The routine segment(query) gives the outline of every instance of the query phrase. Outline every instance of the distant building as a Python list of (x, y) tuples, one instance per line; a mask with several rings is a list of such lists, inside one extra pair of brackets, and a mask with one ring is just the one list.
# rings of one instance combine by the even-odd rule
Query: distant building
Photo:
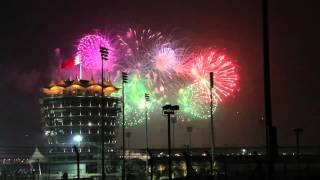
[[(95, 173), (100, 172), (99, 167), (101, 151), (101, 117), (105, 118), (105, 149), (106, 159), (112, 155), (114, 151), (114, 146), (116, 143), (118, 116), (120, 109), (119, 98), (111, 95), (119, 90), (109, 81), (104, 81), (103, 86), (103, 102), (101, 95), (102, 89), (101, 84), (97, 84), (94, 80), (79, 80), (62, 80), (57, 83), (53, 82), (47, 87), (42, 89), (43, 95), (40, 101), (41, 105), (41, 112), (44, 134), (48, 143), (48, 153), (52, 154), (51, 161), (58, 162), (74, 162), (73, 145), (77, 146), (78, 150), (80, 151), (82, 164), (87, 170), (82, 169), (83, 173)], [(101, 107), (103, 103), (103, 109)]]

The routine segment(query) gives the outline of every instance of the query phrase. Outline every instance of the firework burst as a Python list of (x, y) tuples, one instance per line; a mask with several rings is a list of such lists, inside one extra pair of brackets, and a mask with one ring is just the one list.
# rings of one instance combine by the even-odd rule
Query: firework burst
[(209, 72), (214, 72), (214, 90), (215, 88), (214, 94), (215, 98), (222, 102), (224, 98), (230, 96), (234, 91), (238, 90), (237, 85), (239, 79), (236, 70), (236, 66), (231, 58), (224, 54), (223, 51), (214, 49), (207, 49), (202, 52), (198, 55), (193, 58), (190, 62), (186, 63), (186, 68), (190, 69), (189, 76), (196, 81), (208, 81), (209, 77)]
[(111, 44), (110, 40), (103, 36), (101, 35), (96, 34), (92, 35), (87, 35), (81, 38), (77, 46), (77, 54), (79, 57), (84, 68), (88, 70), (100, 70), (101, 68), (101, 61), (100, 46), (105, 47), (109, 50), (108, 61), (104, 62), (104, 69), (108, 71), (111, 71), (113, 67), (114, 62), (116, 58), (115, 54), (115, 50)]
[[(210, 71), (214, 73), (213, 102), (214, 112), (216, 109), (217, 105), (221, 103), (228, 97), (238, 90), (239, 78), (237, 74), (237, 67), (232, 58), (226, 55), (223, 50), (219, 49), (209, 48), (199, 51), (195, 51), (191, 52), (189, 48), (173, 38), (173, 36), (168, 35), (148, 29), (136, 30), (129, 28), (125, 33), (116, 36), (116, 42), (112, 42), (104, 36), (97, 34), (87, 35), (80, 39), (77, 48), (77, 54), (84, 69), (91, 73), (91, 77), (100, 77), (101, 60), (100, 49), (100, 45), (109, 49), (109, 60), (104, 62), (106, 72), (105, 77), (114, 82), (117, 87), (121, 87), (121, 72), (125, 71), (129, 74), (129, 78), (128, 82), (125, 86), (125, 114), (127, 118), (125, 126), (134, 126), (144, 123), (144, 119), (145, 107), (150, 113), (161, 112), (156, 108), (169, 101), (176, 101), (180, 106), (181, 116), (190, 120), (207, 119), (210, 115), (210, 98), (209, 75)], [(146, 104), (144, 97), (144, 93), (149, 93), (151, 101)], [(112, 96), (121, 97), (121, 91), (112, 94)]]
[[(190, 119), (195, 120), (207, 120), (210, 116), (210, 90), (209, 83), (206, 81), (199, 81), (180, 89), (178, 95), (178, 101), (177, 101), (180, 106), (180, 110), (182, 111), (182, 116), (185, 117), (190, 120)], [(218, 104), (218, 102), (214, 95), (213, 97), (213, 113), (214, 113)]]
[(130, 28), (123, 36), (118, 35), (119, 44), (120, 44), (123, 54), (120, 62), (118, 63), (120, 68), (125, 71), (137, 74), (141, 78), (146, 79), (146, 85), (153, 91), (158, 94), (166, 96), (168, 90), (177, 89), (176, 87), (179, 83), (179, 78), (176, 73), (175, 67), (181, 60), (185, 52), (184, 48), (178, 48), (176, 41), (163, 35), (161, 32), (154, 32), (150, 29), (146, 30), (146, 29), (140, 31), (134, 30)]
[[(153, 93), (149, 91), (149, 90), (145, 85), (145, 80), (138, 78), (137, 74), (132, 74), (129, 79), (129, 81), (125, 86), (125, 112), (126, 120), (125, 125), (128, 126), (135, 126), (141, 124), (143, 124), (145, 120), (145, 108), (149, 108), (148, 109), (149, 112), (153, 112), (158, 102), (157, 98), (155, 98)], [(145, 93), (149, 93), (150, 97), (150, 100), (147, 104), (144, 97)], [(112, 96), (119, 97), (121, 97), (121, 91), (118, 92), (113, 94), (112, 95)], [(120, 86), (120, 83), (116, 83), (119, 84)]]

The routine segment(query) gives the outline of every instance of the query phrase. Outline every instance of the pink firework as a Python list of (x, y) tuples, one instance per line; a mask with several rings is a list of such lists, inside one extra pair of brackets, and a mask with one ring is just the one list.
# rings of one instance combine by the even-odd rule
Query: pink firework
[(233, 60), (222, 52), (221, 50), (212, 49), (208, 49), (203, 51), (186, 64), (186, 68), (191, 69), (191, 73), (188, 74), (196, 81), (200, 82), (208, 87), (209, 72), (214, 72), (214, 91), (213, 91), (215, 98), (222, 102), (224, 98), (229, 96), (235, 91), (239, 89), (237, 87), (239, 78), (237, 74), (236, 64), (234, 64)]
[(170, 48), (166, 47), (159, 49), (154, 58), (154, 65), (156, 69), (160, 71), (164, 71), (170, 69), (174, 67), (176, 63), (176, 54), (174, 50)]
[(109, 50), (108, 61), (104, 61), (104, 69), (108, 71), (111, 71), (113, 66), (113, 62), (115, 58), (115, 55), (114, 50), (110, 43), (110, 41), (106, 38), (100, 35), (94, 34), (96, 35), (87, 35), (81, 38), (77, 46), (77, 56), (78, 54), (81, 61), (82, 66), (86, 69), (91, 70), (97, 70), (101, 69), (101, 61), (100, 46), (107, 48)]

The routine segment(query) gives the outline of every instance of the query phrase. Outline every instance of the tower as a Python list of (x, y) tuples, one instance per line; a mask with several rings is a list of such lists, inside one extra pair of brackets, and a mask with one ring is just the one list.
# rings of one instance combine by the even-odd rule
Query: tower
[[(90, 163), (90, 167), (97, 167), (99, 163), (99, 155), (101, 151), (101, 119), (105, 117), (105, 122), (104, 126), (105, 130), (105, 153), (107, 157), (113, 154), (116, 141), (118, 122), (118, 115), (120, 110), (119, 99), (111, 94), (119, 90), (109, 81), (104, 81), (103, 85), (97, 83), (93, 80), (63, 80), (56, 82), (51, 82), (48, 87), (42, 89), (43, 95), (41, 99), (41, 115), (43, 126), (44, 134), (47, 140), (49, 153), (53, 154), (53, 161), (62, 162), (67, 160), (74, 156), (72, 146), (76, 145), (78, 147), (84, 167)], [(103, 90), (103, 96), (100, 95)], [(87, 172), (89, 170), (82, 170)]]

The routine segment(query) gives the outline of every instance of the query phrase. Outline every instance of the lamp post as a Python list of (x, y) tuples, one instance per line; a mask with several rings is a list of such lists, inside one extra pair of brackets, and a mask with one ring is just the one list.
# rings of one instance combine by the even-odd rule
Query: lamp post
[(103, 73), (104, 65), (104, 61), (107, 61), (108, 59), (108, 49), (104, 47), (100, 46), (101, 62), (101, 104), (101, 113), (100, 111), (101, 117), (100, 115), (101, 119), (101, 168), (102, 180), (105, 180), (105, 150), (104, 146), (105, 144), (105, 122), (103, 110), (104, 106), (104, 99), (103, 101), (104, 95), (103, 89), (104, 71)]
[(294, 133), (296, 137), (296, 147), (297, 155), (300, 155), (300, 141), (299, 137), (303, 132), (304, 130), (301, 128), (295, 128), (294, 131)]
[(148, 179), (148, 147), (149, 149), (148, 140), (148, 104), (147, 104), (150, 100), (150, 95), (147, 93), (145, 93), (145, 131), (146, 135), (145, 133), (146, 141), (146, 176)]
[(298, 179), (301, 179), (301, 166), (300, 151), (300, 141), (299, 136), (303, 133), (303, 129), (301, 128), (296, 128), (293, 130), (296, 137), (296, 149), (297, 153), (298, 165)]
[[(80, 153), (77, 147), (76, 146), (75, 144), (73, 147), (73, 148), (76, 154), (77, 158), (77, 179), (80, 180)], [(84, 138), (80, 135), (76, 135), (73, 137), (73, 141), (77, 143), (78, 143), (78, 144), (80, 148), (80, 144), (83, 139)]]
[(130, 140), (132, 133), (128, 131), (125, 133), (127, 140), (127, 149), (129, 153), (128, 152), (128, 157), (130, 161)]
[(168, 150), (169, 162), (168, 160), (169, 169), (168, 167), (169, 173), (168, 171), (169, 180), (173, 179), (172, 178), (172, 164), (171, 147), (171, 127), (170, 116), (173, 115), (175, 110), (179, 110), (179, 106), (177, 105), (173, 105), (167, 104), (162, 107), (163, 110), (163, 114), (166, 114), (168, 118), (168, 131), (167, 129), (168, 137)]
[(191, 135), (193, 128), (192, 126), (188, 126), (187, 129), (187, 130), (189, 137), (189, 149), (191, 149)]
[(262, 6), (261, 11), (262, 9), (262, 39), (263, 57), (263, 61), (264, 83), (264, 93), (265, 107), (264, 105), (265, 113), (265, 117), (266, 139), (266, 148), (267, 170), (267, 179), (271, 180), (275, 179), (275, 174), (274, 161), (275, 151), (277, 151), (276, 142), (277, 138), (276, 133), (276, 128), (273, 126), (272, 119), (271, 85), (270, 67), (269, 46), (269, 22), (268, 17), (269, 19), (268, 10), (268, 0), (262, 0), (261, 4)]
[(122, 180), (125, 180), (125, 97), (124, 97), (125, 95), (124, 86), (125, 88), (124, 83), (125, 85), (128, 81), (128, 74), (126, 72), (122, 72), (122, 132), (123, 142), (122, 153), (123, 159), (122, 163), (123, 161), (122, 168)]
[(213, 96), (212, 91), (214, 87), (214, 79), (213, 74), (214, 76), (213, 72), (210, 72), (210, 121), (211, 125), (210, 123), (211, 129), (211, 155), (210, 172), (212, 177), (213, 175), (213, 170), (214, 158), (215, 142), (214, 131), (213, 114)]
[(177, 117), (175, 116), (173, 117), (172, 118), (172, 127), (173, 125), (172, 130), (172, 142), (173, 140), (172, 144), (172, 148), (175, 149), (175, 125), (177, 122)]

